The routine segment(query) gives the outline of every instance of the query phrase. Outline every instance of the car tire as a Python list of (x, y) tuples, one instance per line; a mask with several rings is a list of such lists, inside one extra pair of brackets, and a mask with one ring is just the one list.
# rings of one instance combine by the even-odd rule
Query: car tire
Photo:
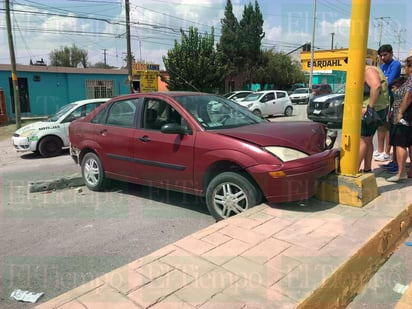
[(284, 114), (286, 116), (292, 116), (293, 112), (293, 108), (291, 106), (287, 106), (285, 109)]
[(253, 114), (254, 114), (259, 117), (262, 118), (263, 118), (262, 115), (261, 111), (257, 109), (255, 109), (254, 111), (253, 109)]
[(81, 164), (81, 170), (83, 179), (85, 184), (90, 190), (94, 191), (98, 191), (102, 190), (105, 186), (107, 181), (106, 180), (103, 166), (100, 159), (95, 153), (89, 152), (84, 157)]
[(250, 181), (247, 176), (240, 174), (242, 173), (228, 172), (220, 173), (212, 179), (208, 185), (206, 191), (206, 205), (211, 215), (218, 221), (225, 219), (233, 215), (243, 212), (252, 207), (260, 203), (262, 199), (262, 196), (259, 188)]
[(43, 157), (52, 157), (60, 155), (62, 151), (63, 144), (60, 138), (56, 136), (46, 136), (41, 139), (39, 143), (38, 150)]

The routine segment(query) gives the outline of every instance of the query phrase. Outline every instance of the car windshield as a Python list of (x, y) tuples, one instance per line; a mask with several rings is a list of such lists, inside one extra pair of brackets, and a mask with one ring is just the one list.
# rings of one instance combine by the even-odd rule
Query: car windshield
[(293, 93), (295, 94), (308, 93), (308, 89), (304, 88), (300, 88), (296, 89)]
[(255, 101), (260, 99), (263, 95), (263, 93), (252, 93), (245, 97), (246, 98), (242, 101)]
[(219, 96), (211, 95), (194, 95), (192, 96), (178, 96), (174, 98), (193, 116), (193, 117), (204, 129), (208, 130), (221, 129), (225, 129), (244, 126), (268, 121), (257, 116), (252, 113), (246, 108), (232, 101)]
[(65, 114), (70, 110), (76, 106), (75, 102), (70, 104), (65, 105), (59, 109), (56, 113), (50, 116), (47, 120), (49, 122), (54, 122), (58, 120), (59, 118)]

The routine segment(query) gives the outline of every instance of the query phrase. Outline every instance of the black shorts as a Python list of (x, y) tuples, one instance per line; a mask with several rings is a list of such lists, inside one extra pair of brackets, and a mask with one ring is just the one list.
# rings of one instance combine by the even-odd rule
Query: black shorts
[(390, 134), (390, 144), (393, 146), (407, 147), (412, 146), (412, 126), (407, 126), (400, 124), (393, 124), (392, 127)]

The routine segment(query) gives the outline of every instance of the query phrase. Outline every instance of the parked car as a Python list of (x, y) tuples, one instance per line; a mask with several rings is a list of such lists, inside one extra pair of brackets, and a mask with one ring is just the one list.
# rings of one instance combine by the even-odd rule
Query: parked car
[(293, 113), (293, 108), (292, 103), (286, 91), (278, 90), (269, 90), (267, 91), (260, 91), (249, 94), (246, 98), (239, 102), (238, 103), (243, 106), (246, 107), (256, 115), (260, 117), (265, 117), (282, 114), (286, 116), (291, 116)]
[[(341, 124), (343, 121), (344, 107), (345, 89), (344, 85), (339, 88), (333, 93), (322, 96), (314, 97), (309, 103), (307, 107), (307, 118), (310, 120), (326, 124), (327, 123)], [(364, 95), (368, 95), (370, 91), (368, 86), (364, 83)]]
[(238, 102), (242, 100), (251, 93), (253, 92), (251, 91), (247, 91), (241, 90), (243, 91), (235, 91), (224, 94), (223, 97), (225, 97), (232, 100), (236, 102)]
[(301, 103), (308, 104), (309, 100), (313, 98), (313, 90), (309, 88), (298, 88), (294, 90), (293, 93), (289, 95), (290, 99), (293, 102), (291, 103), (299, 104)]
[(46, 120), (32, 123), (17, 130), (12, 137), (13, 146), (17, 152), (38, 152), (44, 157), (50, 157), (59, 155), (64, 147), (68, 147), (69, 145), (68, 126), (72, 121), (86, 116), (98, 106), (110, 99), (108, 98), (103, 98), (99, 99), (92, 99), (77, 101), (63, 106), (53, 115)]
[[(107, 184), (107, 179), (114, 179), (188, 193), (204, 197), (209, 211), (217, 221), (234, 215), (265, 201), (272, 203), (307, 199), (316, 192), (318, 179), (334, 171), (339, 151), (333, 148), (335, 137), (329, 135), (326, 126), (308, 121), (290, 122), (271, 122), (255, 115), (235, 102), (217, 95), (192, 92), (159, 92), (132, 94), (114, 98), (84, 118), (73, 122), (69, 127), (70, 153), (75, 162), (80, 165), (81, 172), (86, 185), (92, 191), (102, 190)], [(217, 101), (221, 108), (211, 112)]]
[(332, 89), (330, 85), (328, 84), (314, 84), (316, 85), (312, 85), (313, 92), (314, 96), (324, 95), (326, 94), (330, 94), (332, 93)]

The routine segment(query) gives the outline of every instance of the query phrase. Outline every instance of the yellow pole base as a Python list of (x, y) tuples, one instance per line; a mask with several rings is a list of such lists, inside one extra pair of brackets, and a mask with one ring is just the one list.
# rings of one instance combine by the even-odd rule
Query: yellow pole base
[(340, 204), (357, 207), (362, 207), (374, 199), (379, 195), (375, 177), (373, 173), (368, 173), (364, 174), (360, 174), (355, 176), (346, 176), (335, 174), (331, 174), (321, 180), (318, 191), (315, 196), (319, 200), (335, 202)]

